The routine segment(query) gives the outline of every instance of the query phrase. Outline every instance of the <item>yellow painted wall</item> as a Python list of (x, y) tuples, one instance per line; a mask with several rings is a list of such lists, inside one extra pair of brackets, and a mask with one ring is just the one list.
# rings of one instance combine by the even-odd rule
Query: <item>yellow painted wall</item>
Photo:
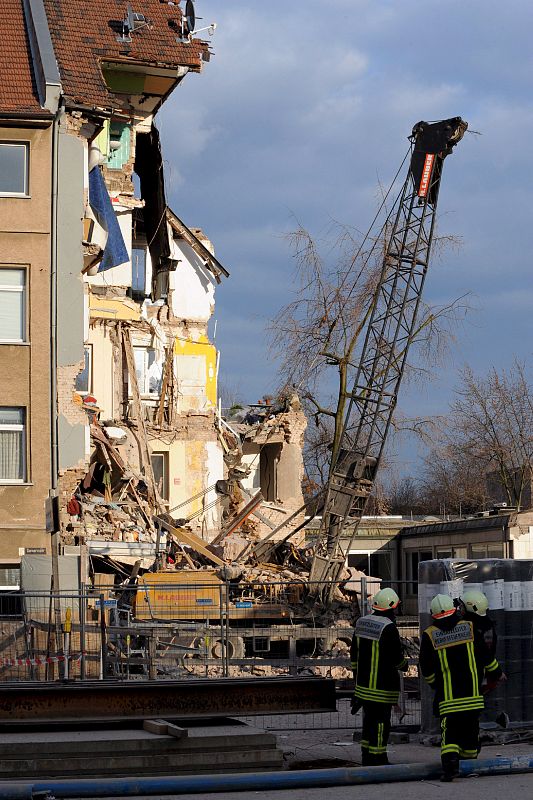
[(134, 302), (127, 299), (127, 301), (115, 299), (99, 297), (91, 293), (89, 296), (90, 317), (96, 318), (137, 321), (141, 319), (140, 312), (138, 306), (134, 308)]
[[(173, 508), (194, 495), (206, 488), (207, 470), (206, 441), (191, 441), (179, 440), (169, 443), (156, 439), (149, 440), (149, 446), (152, 453), (168, 452), (169, 480), (169, 507)], [(176, 513), (176, 517), (187, 517), (202, 509), (202, 497), (191, 503), (183, 506)]]
[(177, 356), (205, 356), (205, 395), (207, 399), (209, 407), (216, 407), (217, 403), (217, 381), (216, 370), (217, 352), (215, 346), (211, 344), (206, 335), (201, 335), (197, 341), (190, 339), (176, 338), (174, 351)]

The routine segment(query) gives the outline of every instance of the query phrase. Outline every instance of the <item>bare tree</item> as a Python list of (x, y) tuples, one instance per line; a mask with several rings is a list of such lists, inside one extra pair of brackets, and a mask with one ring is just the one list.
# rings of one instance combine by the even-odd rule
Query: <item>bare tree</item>
[(419, 483), (411, 476), (408, 475), (392, 481), (388, 491), (388, 500), (391, 513), (405, 515), (418, 515), (427, 513), (427, 510), (423, 504), (423, 500)]
[(469, 366), (461, 372), (461, 381), (446, 424), (443, 431), (444, 458), (449, 464), (457, 463), (469, 465), (469, 476), (464, 477), (476, 484), (476, 476), (495, 473), (503, 489), (508, 503), (513, 506), (521, 507), (525, 488), (531, 478), (533, 463), (533, 388), (525, 364), (515, 361), (509, 369), (498, 371), (493, 367), (486, 377), (477, 377)]
[(488, 498), (485, 477), (476, 459), (469, 453), (453, 444), (444, 442), (431, 447), (424, 459), (424, 471), (419, 480), (419, 491), (420, 501), (425, 513), (456, 514), (460, 516), (474, 513), (485, 508), (488, 502)]
[[(370, 240), (366, 250), (359, 245), (354, 230), (333, 222), (324, 241), (319, 243), (301, 226), (287, 236), (296, 264), (297, 285), (294, 298), (280, 310), (270, 325), (270, 339), (274, 353), (280, 357), (282, 377), (287, 384), (294, 385), (299, 390), (306, 412), (315, 419), (317, 429), (306, 452), (310, 458), (309, 467), (313, 480), (324, 483), (338, 454), (344, 420), (350, 396), (350, 379), (357, 361), (366, 324), (371, 314), (385, 246), (386, 229), (381, 239)], [(421, 304), (418, 323), (410, 341), (419, 344), (417, 367), (413, 358), (407, 370), (408, 374), (426, 374), (430, 365), (438, 364), (460, 318), (467, 311), (463, 297), (441, 308)]]

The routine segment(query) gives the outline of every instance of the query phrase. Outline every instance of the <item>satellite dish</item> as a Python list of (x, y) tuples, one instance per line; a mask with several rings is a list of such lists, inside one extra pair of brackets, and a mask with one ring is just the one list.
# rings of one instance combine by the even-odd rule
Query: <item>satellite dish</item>
[(187, 0), (185, 8), (184, 17), (184, 35), (188, 36), (192, 34), (195, 28), (196, 18), (194, 6), (192, 0)]

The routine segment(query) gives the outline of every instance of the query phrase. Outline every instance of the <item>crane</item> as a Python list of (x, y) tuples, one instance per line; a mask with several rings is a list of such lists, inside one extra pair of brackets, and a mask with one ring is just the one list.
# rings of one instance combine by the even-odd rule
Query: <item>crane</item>
[[(326, 599), (344, 566), (346, 554), (352, 546), (358, 522), (362, 516), (378, 470), (405, 367), (407, 354), (416, 328), (417, 314), (429, 263), (441, 179), (444, 160), (464, 135), (468, 125), (459, 117), (429, 123), (421, 121), (414, 126), (410, 139), (412, 148), (408, 172), (396, 205), (391, 215), (394, 221), (384, 253), (381, 272), (372, 300), (372, 307), (359, 362), (354, 367), (355, 376), (350, 392), (336, 459), (332, 462), (323, 500), (321, 528), (315, 548), (309, 579), (312, 592)], [(353, 529), (348, 545), (344, 550), (341, 541), (348, 518)]]

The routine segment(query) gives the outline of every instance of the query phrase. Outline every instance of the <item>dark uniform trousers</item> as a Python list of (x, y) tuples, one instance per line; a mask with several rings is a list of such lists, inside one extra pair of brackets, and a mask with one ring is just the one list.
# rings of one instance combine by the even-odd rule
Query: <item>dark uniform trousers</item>
[(363, 721), (361, 745), (362, 762), (364, 766), (387, 764), (387, 745), (389, 736), (392, 707), (398, 702), (400, 691), (400, 680), (398, 670), (407, 670), (407, 661), (404, 656), (403, 649), (398, 630), (394, 622), (394, 612), (377, 612), (360, 618), (356, 624), (351, 649), (351, 656), (355, 682), (355, 698), (361, 703), (363, 711)]
[(481, 690), (484, 675), (496, 682), (502, 674), (501, 668), (481, 633), (470, 620), (458, 620), (455, 616), (436, 620), (434, 625), (429, 626), (423, 633), (420, 654), (420, 668), (425, 679), (435, 690), (434, 708), (441, 721), (441, 755), (444, 780), (451, 780), (458, 773), (459, 759), (475, 759), (479, 752), (479, 717), (485, 703)]
[(363, 702), (363, 717), (361, 749), (363, 765), (377, 765), (387, 763), (387, 745), (390, 732), (392, 707), (389, 703), (373, 702)]
[(470, 759), (476, 758), (479, 752), (479, 710), (463, 712), (456, 712), (441, 716), (441, 754), (444, 762), (455, 762), (457, 758)]

